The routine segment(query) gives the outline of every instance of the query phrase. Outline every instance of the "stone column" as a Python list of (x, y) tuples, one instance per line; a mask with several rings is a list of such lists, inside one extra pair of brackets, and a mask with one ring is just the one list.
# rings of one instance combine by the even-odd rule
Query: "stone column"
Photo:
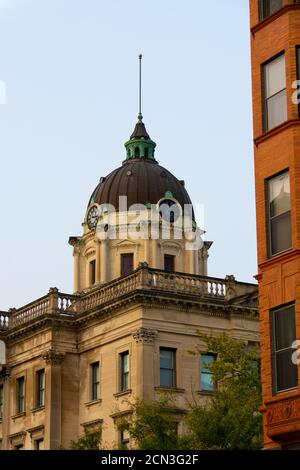
[(108, 281), (108, 252), (107, 254), (108, 248), (108, 240), (101, 240), (100, 250), (101, 266), (100, 270), (101, 276), (101, 282), (104, 283)]
[(141, 399), (146, 400), (154, 400), (154, 341), (157, 333), (150, 329), (140, 328), (132, 334), (136, 342), (136, 352), (137, 358), (136, 365), (137, 369), (136, 396)]
[(55, 351), (51, 349), (44, 354), (42, 354), (46, 364), (45, 371), (46, 388), (45, 403), (45, 437), (44, 439), (45, 449), (50, 450), (59, 449), (62, 443), (62, 385), (62, 373), (61, 371), (64, 354)]
[(161, 258), (160, 245), (160, 241), (158, 240), (153, 239), (152, 242), (152, 262), (153, 268), (160, 269), (161, 269)]
[(79, 247), (75, 247), (74, 250), (74, 292), (78, 292), (81, 290), (80, 279), (80, 249)]
[(96, 250), (96, 273), (95, 280), (96, 284), (99, 284), (101, 281), (101, 243), (99, 239), (100, 238), (95, 238)]

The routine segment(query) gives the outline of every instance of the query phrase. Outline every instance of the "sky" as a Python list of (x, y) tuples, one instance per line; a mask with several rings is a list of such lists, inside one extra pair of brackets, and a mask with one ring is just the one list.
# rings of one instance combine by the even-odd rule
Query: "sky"
[(1, 223), (0, 310), (21, 306), (47, 293), (50, 287), (58, 287), (61, 292), (73, 292), (73, 266), (72, 249), (68, 244), (69, 236), (80, 235), (88, 200), (100, 178), (119, 166), (125, 157), (124, 143), (129, 137), (137, 120), (138, 106), (138, 54), (143, 52), (143, 116), (150, 136), (157, 143), (156, 156), (159, 163), (185, 182), (192, 201), (204, 207), (206, 239), (214, 241), (209, 257), (209, 275), (219, 277), (233, 273), (239, 281), (253, 282), (257, 270), (252, 127), (249, 13), (248, 0), (154, 0), (148, 1), (132, 0), (0, 0), (0, 83), (6, 87), (6, 104), (0, 104), (0, 219)]

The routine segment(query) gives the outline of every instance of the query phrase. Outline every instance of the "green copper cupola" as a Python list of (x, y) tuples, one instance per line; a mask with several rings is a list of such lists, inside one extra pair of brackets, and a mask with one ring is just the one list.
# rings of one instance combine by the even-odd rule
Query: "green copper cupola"
[(142, 95), (141, 90), (141, 69), (142, 53), (139, 56), (139, 108), (138, 121), (133, 132), (130, 137), (130, 140), (125, 143), (126, 153), (126, 160), (135, 159), (139, 158), (144, 159), (154, 160), (154, 156), (156, 144), (150, 137), (146, 130), (141, 110), (141, 99)]
[(146, 130), (145, 124), (143, 123), (141, 114), (139, 114), (137, 123), (133, 132), (130, 137), (130, 140), (125, 143), (126, 153), (126, 160), (139, 158), (146, 159), (150, 159), (154, 160), (154, 156), (156, 144), (150, 137)]

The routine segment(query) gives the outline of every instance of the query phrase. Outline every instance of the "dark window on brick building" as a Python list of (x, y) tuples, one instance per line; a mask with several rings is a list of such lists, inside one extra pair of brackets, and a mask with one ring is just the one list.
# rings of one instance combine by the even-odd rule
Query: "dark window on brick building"
[(291, 389), (297, 387), (298, 381), (297, 365), (293, 363), (292, 358), (295, 351), (292, 346), (296, 338), (295, 309), (295, 305), (289, 305), (272, 311), (272, 334), (273, 376), (273, 388), (275, 393)]
[(126, 254), (122, 254), (121, 257), (121, 276), (127, 275), (133, 271), (133, 255), (132, 253), (128, 253)]
[(259, 0), (260, 18), (262, 20), (270, 16), (277, 11), (283, 7), (283, 0)]

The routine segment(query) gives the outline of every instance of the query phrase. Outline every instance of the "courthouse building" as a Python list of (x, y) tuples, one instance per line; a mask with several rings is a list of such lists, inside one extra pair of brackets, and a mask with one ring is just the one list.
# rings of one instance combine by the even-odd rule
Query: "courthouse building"
[(250, 0), (252, 63), (254, 138), (257, 220), (259, 297), (261, 334), (261, 355), (263, 396), (264, 436), (266, 449), (300, 449), (300, 373), (296, 358), (295, 342), (300, 336), (300, 129), (299, 84), (295, 81), (300, 79), (300, 2), (293, 0)]
[[(130, 412), (129, 402), (137, 397), (147, 400), (155, 400), (163, 393), (172, 391), (175, 397), (173, 418), (180, 422), (193, 396), (205, 400), (214, 392), (214, 384), (206, 364), (215, 359), (213, 355), (206, 355), (204, 343), (202, 355), (191, 355), (190, 351), (200, 344), (196, 330), (217, 335), (224, 332), (250, 345), (258, 342), (257, 285), (239, 282), (231, 275), (221, 279), (208, 276), (207, 263), (211, 242), (197, 243), (198, 230), (193, 210), (188, 211), (187, 221), (192, 226), (188, 237), (179, 223), (183, 209), (192, 207), (184, 182), (157, 163), (154, 155), (156, 144), (150, 139), (140, 113), (138, 121), (126, 146), (126, 158), (122, 165), (107, 176), (101, 178), (88, 203), (84, 218), (82, 235), (69, 237), (74, 251), (74, 294), (65, 294), (52, 287), (48, 294), (20, 308), (0, 313), (0, 338), (5, 344), (6, 358), (0, 366), (0, 437), (2, 449), (46, 449), (69, 448), (71, 440), (76, 440), (85, 432), (102, 429), (102, 444), (108, 448), (129, 445), (127, 435), (118, 431), (117, 421)], [(139, 218), (138, 228), (132, 234), (128, 228), (135, 218)]]

